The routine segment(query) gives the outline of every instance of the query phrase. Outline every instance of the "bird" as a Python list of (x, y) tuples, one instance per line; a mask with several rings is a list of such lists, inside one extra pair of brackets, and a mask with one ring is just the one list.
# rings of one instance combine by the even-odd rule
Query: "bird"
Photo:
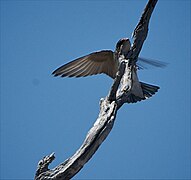
[[(123, 56), (125, 54), (130, 50), (131, 46), (130, 40), (127, 38), (122, 38), (117, 42), (116, 47), (114, 52), (111, 50), (103, 50), (91, 53), (82, 57), (80, 57), (70, 62), (65, 64), (53, 71), (52, 75), (56, 76), (67, 77), (84, 77), (103, 73), (107, 75), (113, 79), (115, 79), (120, 63), (119, 60), (119, 56)], [(142, 82), (139, 81), (137, 74), (137, 69), (142, 69), (145, 67), (136, 63), (137, 64), (133, 65), (132, 72), (132, 82), (131, 93), (127, 99), (127, 103), (135, 103), (142, 100), (147, 99), (156, 93), (160, 87), (158, 86), (152, 85)], [(165, 66), (165, 64), (159, 61), (148, 60), (144, 58), (138, 58), (138, 62), (140, 62), (154, 66), (161, 67)]]

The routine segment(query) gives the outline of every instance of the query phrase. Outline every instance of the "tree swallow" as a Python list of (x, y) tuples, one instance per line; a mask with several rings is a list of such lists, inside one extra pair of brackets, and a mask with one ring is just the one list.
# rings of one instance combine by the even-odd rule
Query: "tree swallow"
[[(119, 60), (119, 56), (126, 54), (130, 50), (131, 44), (129, 39), (127, 38), (122, 38), (117, 42), (115, 51), (109, 50), (104, 50), (96, 52), (94, 52), (85, 56), (78, 58), (62, 66), (57, 69), (52, 73), (54, 76), (69, 77), (82, 77), (94, 75), (103, 73), (114, 79), (118, 70), (120, 64)], [(133, 103), (146, 99), (150, 97), (158, 91), (159, 87), (157, 86), (151, 85), (141, 82), (139, 82), (137, 74), (137, 69), (141, 69), (145, 66), (139, 65), (141, 66), (137, 65), (138, 63), (134, 65), (133, 64), (132, 73), (132, 78), (131, 95), (129, 96), (128, 103)], [(161, 67), (165, 65), (161, 63), (156, 61), (149, 60), (142, 58), (138, 58), (138, 62), (142, 62), (154, 66)]]

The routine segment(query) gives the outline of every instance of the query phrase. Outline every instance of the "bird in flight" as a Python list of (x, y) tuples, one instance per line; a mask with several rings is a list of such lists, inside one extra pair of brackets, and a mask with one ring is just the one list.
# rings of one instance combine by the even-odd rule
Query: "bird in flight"
[[(125, 54), (130, 50), (131, 44), (129, 39), (127, 38), (122, 38), (117, 42), (115, 51), (109, 50), (104, 50), (92, 53), (76, 59), (64, 65), (63, 65), (57, 69), (52, 73), (54, 76), (69, 77), (82, 77), (94, 75), (103, 73), (114, 79), (118, 70), (120, 64), (118, 56)], [(159, 87), (157, 86), (151, 85), (141, 82), (139, 82), (137, 74), (137, 69), (143, 69), (146, 67), (145, 66), (141, 64), (147, 64), (153, 66), (160, 67), (164, 67), (165, 65), (163, 62), (145, 59), (146, 58), (138, 58), (137, 65), (131, 70), (133, 70), (132, 77), (132, 82), (133, 82), (131, 94), (127, 102), (129, 103), (133, 103), (146, 99), (150, 97), (158, 91)]]

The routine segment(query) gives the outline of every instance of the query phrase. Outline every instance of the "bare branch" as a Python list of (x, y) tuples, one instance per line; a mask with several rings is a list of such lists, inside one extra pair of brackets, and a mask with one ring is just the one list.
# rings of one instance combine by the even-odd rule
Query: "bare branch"
[(121, 79), (123, 76), (125, 71), (125, 67), (126, 67), (125, 61), (122, 61), (119, 67), (119, 69), (116, 75), (116, 77), (110, 91), (108, 96), (108, 100), (111, 102), (116, 100), (117, 91), (119, 87)]
[(70, 179), (78, 173), (93, 155), (105, 139), (109, 134), (114, 124), (117, 112), (117, 111), (122, 105), (128, 101), (129, 96), (132, 82), (132, 78), (131, 78), (133, 71), (132, 69), (136, 63), (138, 56), (140, 52), (145, 39), (147, 38), (149, 20), (156, 4), (158, 0), (149, 0), (147, 5), (138, 24), (135, 29), (133, 34), (134, 40), (133, 44), (129, 52), (124, 56), (118, 58), (122, 58), (118, 73), (117, 74), (108, 96), (100, 101), (100, 112), (98, 118), (91, 129), (89, 131), (83, 143), (74, 155), (50, 171), (47, 166), (55, 159), (54, 154), (45, 157), (39, 161), (38, 166), (35, 177), (35, 180), (44, 180), (48, 179), (54, 180), (63, 179)]
[[(56, 168), (52, 170), (48, 170), (47, 166), (51, 161), (49, 160), (51, 156), (47, 156), (40, 161), (39, 164), (35, 179), (37, 180), (44, 179), (71, 179), (84, 165), (92, 156), (96, 151), (98, 148), (108, 135), (112, 128), (114, 123), (117, 111), (117, 106), (115, 102), (110, 103), (107, 99), (102, 99), (100, 105), (100, 113), (98, 118), (91, 129), (89, 131), (87, 135), (85, 140), (79, 149), (72, 157), (68, 159), (64, 162), (56, 167)], [(45, 166), (46, 168), (43, 167)]]
[[(148, 4), (147, 4), (141, 17), (139, 22), (136, 27), (133, 33), (134, 43), (133, 41), (132, 52), (132, 56), (131, 54), (130, 58), (137, 60), (138, 57), (140, 52), (145, 39), (146, 39), (148, 32), (148, 27), (150, 18), (156, 4), (158, 0), (149, 0)], [(128, 60), (128, 57), (127, 58)]]

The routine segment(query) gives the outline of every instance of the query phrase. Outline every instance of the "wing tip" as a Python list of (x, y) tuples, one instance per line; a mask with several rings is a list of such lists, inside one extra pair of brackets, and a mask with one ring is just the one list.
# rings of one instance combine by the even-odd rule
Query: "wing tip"
[(53, 75), (55, 77), (59, 76), (60, 74), (56, 72), (57, 70), (54, 71), (50, 74)]

